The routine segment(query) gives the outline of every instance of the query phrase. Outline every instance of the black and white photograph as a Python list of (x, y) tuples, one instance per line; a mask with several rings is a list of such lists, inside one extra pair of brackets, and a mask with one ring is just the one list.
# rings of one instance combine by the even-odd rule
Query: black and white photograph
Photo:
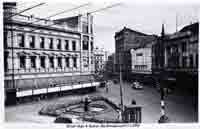
[(97, 3), (84, 0), (79, 2), (39, 1), (8, 1), (4, 0), (2, 3), (3, 21), (3, 50), (2, 54), (3, 65), (4, 109), (5, 122), (12, 123), (24, 123), (62, 125), (73, 124), (127, 124), (131, 126), (136, 126), (142, 124), (162, 124), (175, 123), (186, 124), (191, 123), (193, 124), (198, 123), (198, 96), (199, 26), (199, 14), (200, 4), (192, 3), (145, 3), (117, 2), (119, 1)]

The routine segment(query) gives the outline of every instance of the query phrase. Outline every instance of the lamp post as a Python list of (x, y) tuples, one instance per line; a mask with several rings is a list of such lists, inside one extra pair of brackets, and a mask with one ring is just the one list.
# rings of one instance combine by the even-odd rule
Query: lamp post
[(121, 64), (122, 66), (122, 61), (121, 57), (122, 53), (119, 54), (119, 57), (120, 61), (119, 59), (120, 66), (119, 64), (120, 68), (120, 98), (121, 102), (120, 100), (121, 104), (120, 102), (121, 106), (121, 107), (122, 112), (124, 107), (123, 104), (123, 93), (122, 82), (123, 84), (122, 79), (122, 70), (121, 66), (122, 68)]

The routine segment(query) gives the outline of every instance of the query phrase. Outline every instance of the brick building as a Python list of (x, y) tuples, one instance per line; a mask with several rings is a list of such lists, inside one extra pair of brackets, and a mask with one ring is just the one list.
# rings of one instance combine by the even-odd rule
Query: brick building
[[(134, 73), (138, 73), (138, 69), (142, 74), (142, 69), (139, 69), (144, 66), (144, 63), (143, 65), (141, 61), (139, 64), (140, 65), (134, 64), (138, 62), (136, 62), (136, 56), (134, 56), (137, 52), (141, 51), (140, 54), (138, 55), (141, 55), (141, 52), (144, 54), (145, 53), (144, 57), (148, 56), (146, 54), (150, 54), (148, 48), (150, 48), (150, 53), (151, 51), (151, 46), (153, 42), (153, 40), (156, 40), (156, 36), (152, 35), (148, 35), (125, 27), (120, 31), (115, 33), (115, 41), (116, 65), (115, 70), (118, 74), (120, 70), (120, 63), (123, 77), (125, 79), (131, 79), (131, 75)], [(145, 61), (146, 62), (150, 62), (151, 65), (151, 60), (149, 56), (149, 58), (142, 58), (142, 60), (144, 59)], [(146, 46), (146, 50), (141, 48), (145, 48)], [(139, 61), (140, 59), (137, 58)], [(146, 66), (146, 64), (145, 63), (145, 68)], [(145, 60), (150, 60), (148, 61)]]
[(105, 71), (105, 65), (108, 59), (108, 52), (106, 51), (102, 48), (99, 48), (97, 46), (94, 50), (94, 57), (95, 69), (95, 73), (101, 73)]

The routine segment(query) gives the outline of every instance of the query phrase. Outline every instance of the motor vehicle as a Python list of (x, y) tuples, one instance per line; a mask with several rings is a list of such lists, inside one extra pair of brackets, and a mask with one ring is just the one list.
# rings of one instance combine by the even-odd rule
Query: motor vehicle
[(132, 88), (137, 89), (143, 89), (143, 86), (141, 85), (142, 84), (137, 81), (135, 81), (134, 83), (133, 81)]

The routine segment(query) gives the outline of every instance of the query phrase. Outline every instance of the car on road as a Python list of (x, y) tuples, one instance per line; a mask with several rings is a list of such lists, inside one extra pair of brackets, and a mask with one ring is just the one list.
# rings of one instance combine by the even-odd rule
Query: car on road
[(142, 84), (137, 81), (135, 81), (134, 83), (133, 81), (132, 88), (134, 89), (138, 89), (139, 90), (143, 89), (143, 86), (141, 85)]

